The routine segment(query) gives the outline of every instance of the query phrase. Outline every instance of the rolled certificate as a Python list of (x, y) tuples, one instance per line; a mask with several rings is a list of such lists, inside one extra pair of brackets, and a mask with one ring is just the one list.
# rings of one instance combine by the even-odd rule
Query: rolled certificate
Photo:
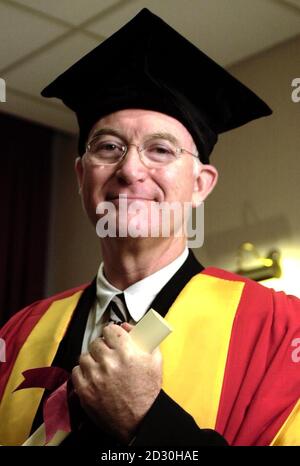
[(171, 333), (172, 329), (168, 322), (155, 311), (151, 308), (138, 323), (134, 327), (130, 332), (130, 335), (134, 342), (138, 346), (143, 350), (150, 353)]
[[(152, 309), (151, 308), (130, 332), (130, 335), (136, 345), (140, 347), (143, 350), (150, 353), (171, 333), (172, 329), (165, 319), (162, 318), (157, 312)], [(58, 431), (56, 433), (49, 443), (45, 444), (46, 439), (44, 422), (23, 444), (22, 446), (57, 446), (68, 436), (70, 432)]]

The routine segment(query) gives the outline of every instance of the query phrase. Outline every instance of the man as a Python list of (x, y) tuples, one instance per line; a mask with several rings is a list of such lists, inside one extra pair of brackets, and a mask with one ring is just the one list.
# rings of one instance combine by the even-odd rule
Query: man
[[(270, 113), (266, 104), (157, 17), (144, 9), (128, 24), (59, 77), (42, 92), (45, 97), (60, 97), (77, 115), (80, 127), (79, 156), (75, 166), (84, 207), (95, 228), (100, 218), (99, 205), (107, 203), (114, 207), (110, 217), (116, 224), (116, 235), (102, 236), (101, 241), (103, 262), (93, 283), (34, 304), (15, 316), (4, 328), (1, 335), (7, 342), (7, 365), (2, 365), (0, 417), (8, 421), (0, 426), (0, 443), (20, 445), (41, 422), (43, 389), (37, 388), (18, 390), (24, 370), (54, 366), (72, 372), (72, 382), (81, 407), (73, 419), (73, 431), (65, 444), (124, 445), (244, 445), (299, 444), (299, 413), (300, 373), (292, 357), (293, 345), (300, 332), (300, 305), (297, 299), (276, 293), (248, 280), (214, 268), (204, 269), (187, 249), (185, 235), (175, 235), (182, 224), (170, 221), (169, 236), (122, 236), (119, 230), (132, 226), (138, 232), (142, 223), (132, 204), (148, 214), (144, 218), (151, 228), (156, 221), (161, 228), (161, 215), (152, 220), (149, 207), (173, 203), (199, 205), (213, 189), (217, 180), (217, 171), (208, 161), (218, 134)], [(172, 333), (152, 355), (141, 350), (131, 341), (130, 330), (151, 307), (167, 318), (173, 328)], [(121, 321), (120, 312), (129, 312), (129, 323), (106, 325), (109, 317)], [(121, 212), (121, 203), (125, 196), (128, 203), (125, 217)]]

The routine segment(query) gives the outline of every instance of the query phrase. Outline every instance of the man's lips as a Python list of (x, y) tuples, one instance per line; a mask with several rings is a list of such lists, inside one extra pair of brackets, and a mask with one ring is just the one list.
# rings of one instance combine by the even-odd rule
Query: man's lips
[(112, 194), (107, 196), (106, 199), (108, 201), (114, 201), (125, 200), (123, 201), (130, 200), (140, 200), (157, 202), (157, 200), (155, 197), (141, 194), (130, 195), (119, 193), (121, 194)]

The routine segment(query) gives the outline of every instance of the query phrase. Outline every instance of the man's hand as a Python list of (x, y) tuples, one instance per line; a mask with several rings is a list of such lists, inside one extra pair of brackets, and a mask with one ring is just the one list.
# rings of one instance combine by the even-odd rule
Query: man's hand
[(79, 366), (74, 367), (72, 374), (73, 385), (80, 399), (81, 405), (96, 424), (115, 435), (125, 442), (129, 442), (135, 432), (137, 427), (153, 403), (160, 390), (162, 381), (162, 360), (160, 351), (157, 349), (151, 354), (142, 351), (133, 343), (128, 332), (132, 327), (128, 324), (124, 324), (120, 327), (111, 323), (103, 329), (103, 338), (97, 338), (90, 346), (90, 352), (80, 356)]

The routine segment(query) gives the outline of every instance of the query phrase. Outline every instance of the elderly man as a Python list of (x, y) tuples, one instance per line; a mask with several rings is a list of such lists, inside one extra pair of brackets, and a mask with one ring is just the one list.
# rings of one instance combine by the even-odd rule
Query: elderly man
[[(161, 234), (162, 213), (154, 218), (152, 207), (189, 204), (195, 207), (205, 200), (216, 184), (218, 172), (208, 161), (218, 134), (270, 113), (270, 109), (254, 94), (153, 14), (145, 9), (119, 31), (59, 77), (42, 92), (45, 97), (60, 97), (77, 115), (80, 127), (79, 154), (75, 166), (84, 208), (95, 228), (103, 216), (99, 209), (104, 204), (113, 208), (108, 219), (115, 222), (114, 234), (102, 235), (101, 242), (103, 260), (93, 284), (65, 292), (30, 306), (14, 317), (4, 328), (1, 335), (7, 342), (7, 364), (2, 366), (0, 416), (8, 421), (0, 426), (0, 443), (5, 444), (21, 444), (42, 421), (43, 390), (35, 388), (14, 391), (21, 384), (24, 370), (54, 366), (72, 372), (72, 383), (80, 406), (73, 420), (73, 431), (65, 444), (127, 445), (259, 445), (300, 443), (299, 416), (300, 374), (292, 355), (300, 328), (300, 305), (297, 299), (276, 293), (248, 280), (214, 268), (203, 268), (188, 250), (186, 234), (176, 234), (186, 219), (178, 223), (172, 217), (168, 236)], [(131, 339), (130, 330), (152, 306), (173, 326), (173, 333), (151, 355), (141, 349)], [(150, 231), (156, 221), (160, 235), (130, 235), (129, 225), (138, 231), (147, 224)], [(111, 318), (116, 323), (128, 320), (120, 325), (106, 325)], [(127, 205), (125, 212), (120, 207), (125, 198)], [(143, 225), (138, 211), (144, 211)]]

